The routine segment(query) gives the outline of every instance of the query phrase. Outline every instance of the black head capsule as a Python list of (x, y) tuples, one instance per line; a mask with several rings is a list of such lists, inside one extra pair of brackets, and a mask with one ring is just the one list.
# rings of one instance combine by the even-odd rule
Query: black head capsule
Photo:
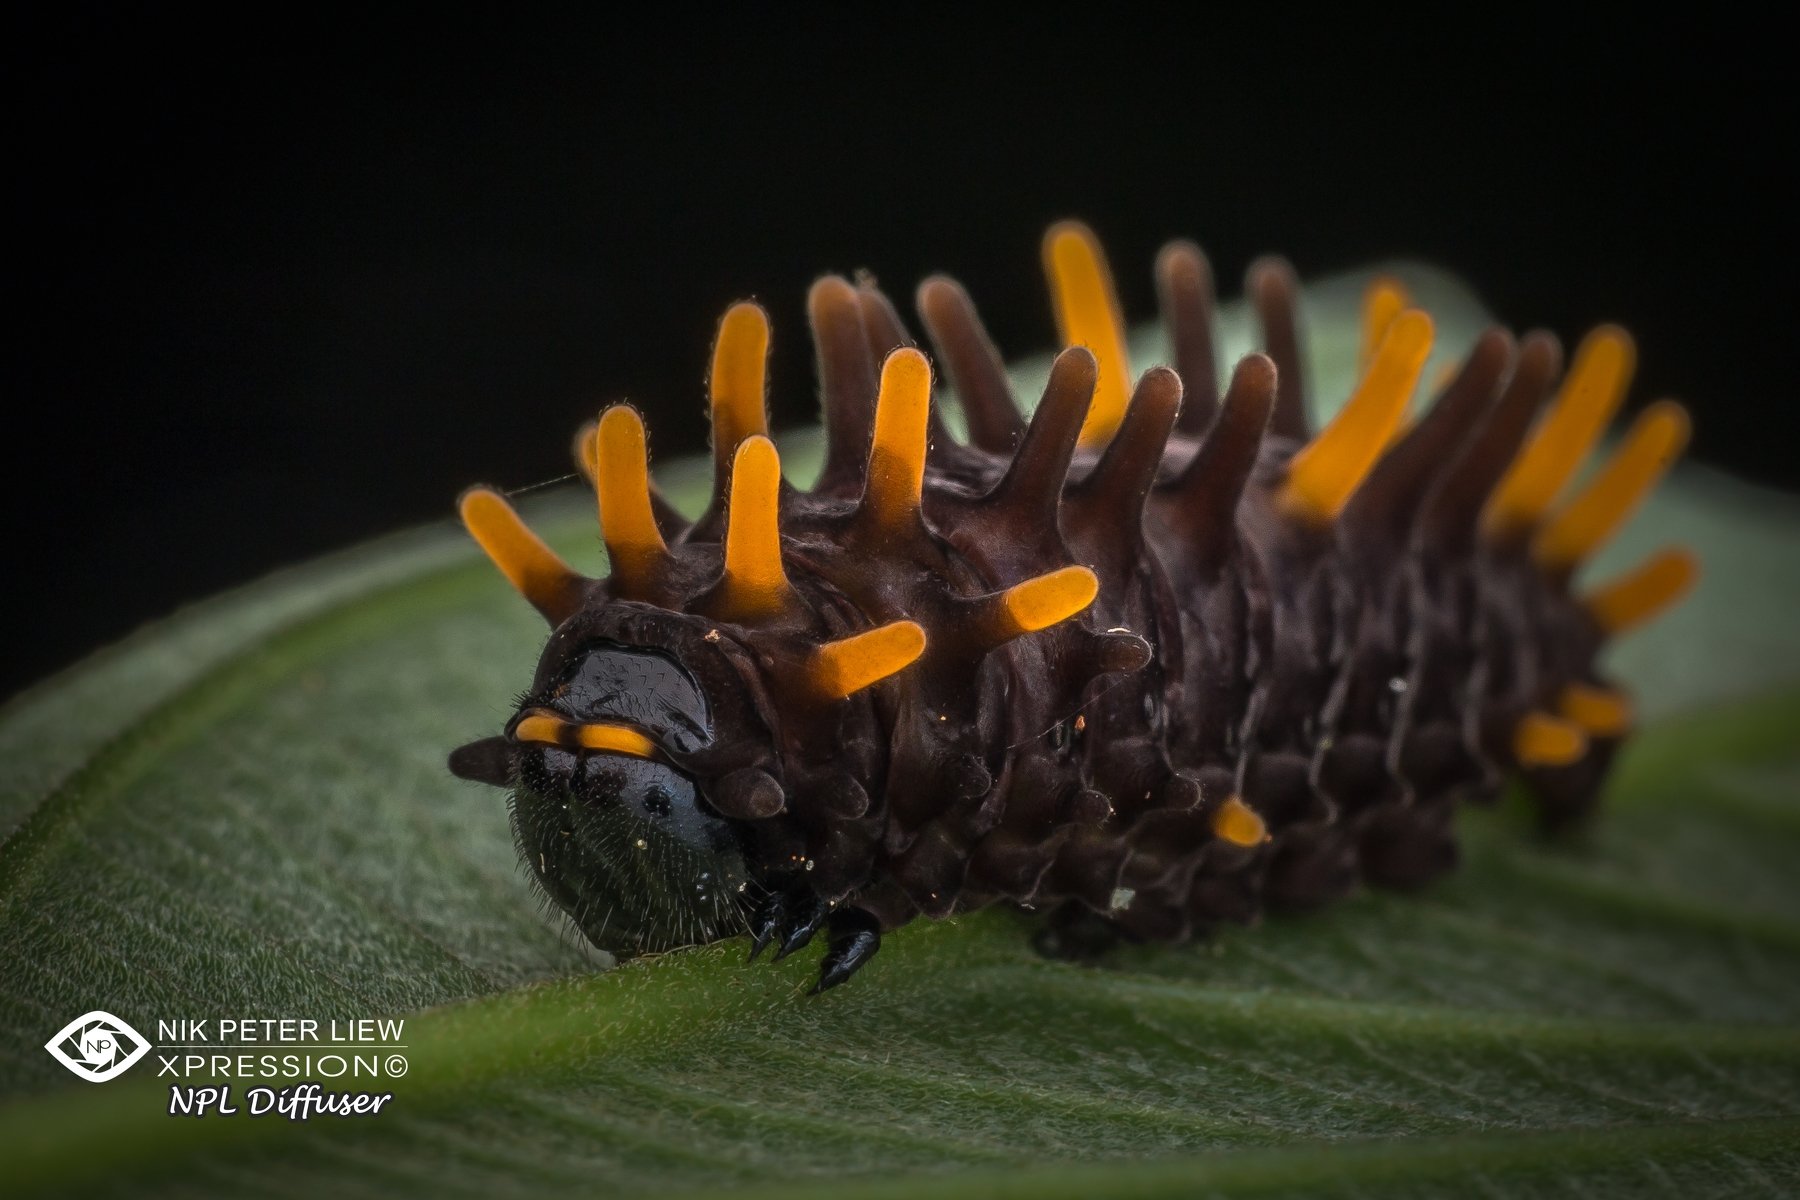
[(511, 787), (512, 828), (522, 856), (545, 892), (596, 946), (620, 955), (657, 951), (730, 937), (746, 928), (744, 910), (751, 880), (735, 825), (711, 809), (695, 780), (668, 759), (703, 749), (714, 740), (709, 700), (694, 676), (668, 651), (598, 638), (580, 644), (533, 689), (502, 738), (485, 739), (455, 752), (451, 766), (464, 776)]

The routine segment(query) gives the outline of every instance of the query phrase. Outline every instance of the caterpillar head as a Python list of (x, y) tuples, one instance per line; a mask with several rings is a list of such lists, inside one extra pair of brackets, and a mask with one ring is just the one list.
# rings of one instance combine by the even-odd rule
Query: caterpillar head
[(595, 945), (620, 955), (709, 941), (740, 931), (751, 878), (738, 832), (702, 791), (723, 731), (754, 715), (730, 663), (681, 617), (633, 605), (583, 610), (557, 630), (503, 735), (460, 749), (450, 763), (457, 773), (510, 787), (513, 831), (522, 856), (545, 893)]
[[(511, 788), (513, 830), (522, 854), (546, 894), (596, 946), (623, 955), (709, 942), (745, 931), (755, 910), (771, 897), (799, 891), (816, 864), (807, 850), (809, 832), (791, 802), (816, 810), (821, 801), (852, 822), (867, 809), (867, 789), (881, 759), (870, 705), (849, 700), (914, 660), (925, 646), (923, 632), (912, 622), (898, 622), (834, 640), (799, 619), (773, 631), (611, 595), (602, 584), (552, 634), (531, 684), (501, 736), (473, 743), (453, 753), (450, 766), (458, 775)], [(708, 554), (698, 548), (676, 554), (702, 567)], [(844, 877), (831, 889), (843, 894), (855, 880)]]

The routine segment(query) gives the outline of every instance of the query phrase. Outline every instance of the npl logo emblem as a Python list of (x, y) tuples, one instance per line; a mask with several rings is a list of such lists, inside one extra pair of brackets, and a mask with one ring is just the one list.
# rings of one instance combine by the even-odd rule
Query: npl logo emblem
[(46, 1043), (45, 1048), (75, 1075), (89, 1082), (105, 1082), (124, 1072), (151, 1049), (151, 1044), (126, 1022), (103, 1011), (95, 1010), (73, 1020)]

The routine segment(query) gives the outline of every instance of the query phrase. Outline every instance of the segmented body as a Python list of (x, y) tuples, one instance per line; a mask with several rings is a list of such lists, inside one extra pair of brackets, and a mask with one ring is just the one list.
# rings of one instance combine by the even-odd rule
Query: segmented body
[(1669, 603), (1692, 580), (1692, 559), (1673, 551), (1610, 589), (1578, 596), (1569, 579), (1681, 448), (1686, 421), (1672, 405), (1648, 409), (1612, 461), (1568, 504), (1555, 503), (1611, 415), (1630, 376), (1630, 342), (1616, 329), (1593, 334), (1545, 414), (1561, 365), (1553, 338), (1486, 333), (1416, 423), (1400, 429), (1431, 342), (1431, 323), (1385, 281), (1369, 294), (1363, 383), (1325, 431), (1308, 431), (1291, 272), (1266, 261), (1249, 278), (1268, 352), (1239, 363), (1221, 397), (1214, 371), (1209, 268), (1190, 245), (1167, 249), (1157, 268), (1176, 364), (1130, 380), (1116, 300), (1092, 235), (1071, 224), (1051, 230), (1045, 255), (1067, 343), (1028, 424), (962, 290), (940, 278), (920, 289), (921, 314), (968, 420), (967, 445), (938, 422), (928, 365), (879, 291), (828, 278), (811, 295), (827, 430), (826, 464), (809, 492), (785, 484), (763, 430), (765, 323), (751, 305), (726, 315), (712, 373), (718, 487), (711, 508), (690, 525), (646, 489), (642, 429), (631, 410), (614, 409), (584, 441), (614, 570), (607, 581), (579, 580), (480, 493), (464, 509), (477, 538), (559, 628), (540, 665), (536, 700), (595, 638), (656, 644), (692, 670), (711, 699), (712, 739), (702, 750), (630, 740), (609, 722), (514, 726), (495, 783), (546, 744), (664, 757), (699, 785), (711, 811), (735, 823), (754, 880), (750, 931), (790, 950), (830, 923), (826, 986), (865, 961), (881, 931), (1006, 900), (1141, 938), (1174, 939), (1255, 915), (1266, 902), (1306, 907), (1369, 883), (1415, 887), (1454, 865), (1453, 806), (1491, 797), (1507, 774), (1526, 774), (1552, 824), (1580, 817), (1592, 804), (1630, 710), (1594, 665), (1603, 641)]

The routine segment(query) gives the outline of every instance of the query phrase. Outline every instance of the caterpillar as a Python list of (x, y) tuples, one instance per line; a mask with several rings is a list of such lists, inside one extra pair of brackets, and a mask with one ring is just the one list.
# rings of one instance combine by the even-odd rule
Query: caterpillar
[(1698, 573), (1693, 554), (1672, 547), (1615, 581), (1579, 592), (1571, 581), (1685, 446), (1688, 417), (1667, 400), (1644, 409), (1604, 464), (1575, 481), (1629, 386), (1635, 350), (1625, 331), (1604, 325), (1582, 341), (1565, 376), (1553, 335), (1485, 330), (1415, 421), (1407, 416), (1435, 331), (1395, 280), (1377, 279), (1364, 298), (1360, 381), (1330, 423), (1309, 429), (1294, 270), (1279, 258), (1254, 263), (1245, 285), (1263, 340), (1218, 387), (1211, 266), (1191, 242), (1164, 247), (1154, 270), (1173, 362), (1132, 376), (1113, 276), (1091, 231), (1071, 221), (1050, 228), (1042, 250), (1063, 346), (1029, 420), (964, 288), (943, 276), (918, 288), (917, 310), (968, 431), (953, 437), (934, 398), (933, 366), (872, 280), (821, 277), (807, 296), (825, 426), (823, 468), (809, 491), (785, 481), (765, 415), (769, 321), (754, 302), (732, 305), (720, 323), (709, 376), (715, 485), (704, 512), (684, 520), (651, 485), (642, 416), (619, 403), (577, 435), (578, 461), (594, 485), (610, 575), (586, 579), (543, 544), (494, 489), (466, 491), (459, 512), (474, 540), (554, 629), (505, 731), (453, 751), (455, 775), (507, 788), (521, 857), (547, 896), (593, 944), (625, 956), (742, 935), (783, 958), (826, 932), (815, 992), (843, 983), (902, 925), (1006, 902), (1043, 913), (1045, 944), (1074, 954), (1119, 938), (1178, 941), (1277, 908), (1309, 908), (1367, 885), (1414, 889), (1454, 867), (1456, 803), (1492, 800), (1509, 776), (1523, 777), (1547, 826), (1584, 819), (1633, 718), (1629, 697), (1595, 667), (1601, 647), (1678, 600)]

